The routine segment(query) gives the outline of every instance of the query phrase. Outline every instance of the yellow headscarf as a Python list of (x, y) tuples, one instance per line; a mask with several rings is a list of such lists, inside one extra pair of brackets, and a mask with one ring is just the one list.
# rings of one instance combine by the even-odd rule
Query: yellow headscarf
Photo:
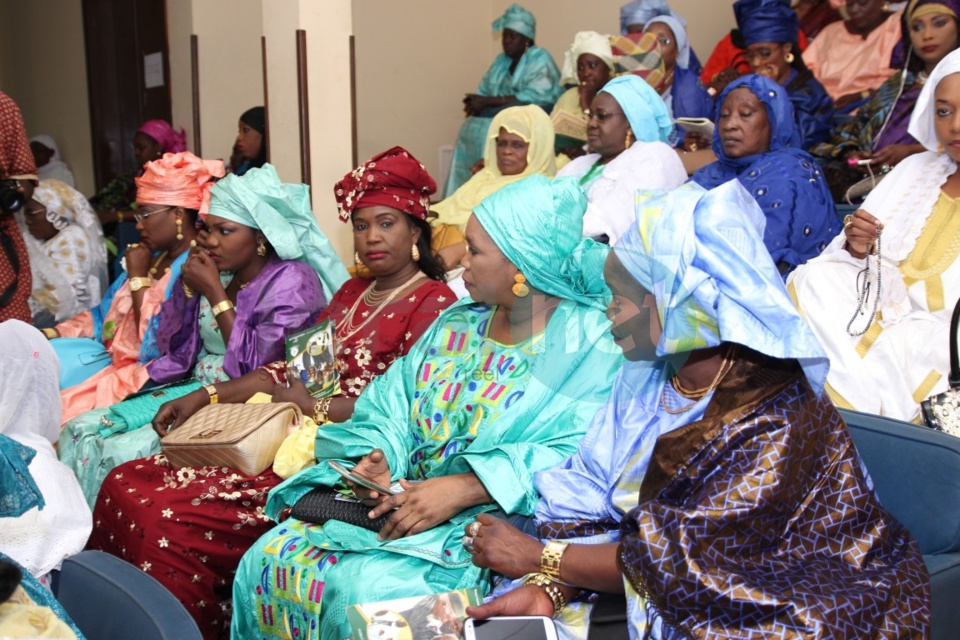
[[(541, 174), (552, 178), (556, 173), (556, 162), (554, 154), (555, 133), (550, 118), (542, 108), (534, 105), (505, 108), (494, 117), (489, 128), (484, 156), (485, 167), (457, 190), (454, 194), (430, 208), (438, 217), (431, 221), (434, 226), (443, 224), (456, 226), (462, 231), (473, 210), (482, 200), (504, 186), (534, 174)], [(504, 176), (497, 167), (496, 140), (501, 128), (522, 138), (529, 145), (527, 153), (527, 166), (520, 175)]]

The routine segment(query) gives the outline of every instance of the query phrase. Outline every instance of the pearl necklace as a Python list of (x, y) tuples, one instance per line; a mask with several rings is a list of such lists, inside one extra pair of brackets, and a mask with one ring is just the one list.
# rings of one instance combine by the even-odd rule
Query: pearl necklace
[[(368, 324), (391, 302), (404, 290), (411, 284), (425, 275), (419, 271), (399, 286), (382, 293), (388, 293), (385, 297), (374, 304), (367, 302), (368, 295), (374, 288), (376, 281), (372, 282), (363, 293), (354, 303), (347, 314), (346, 321), (342, 326), (337, 328), (336, 335), (342, 345)], [(360, 324), (355, 323), (356, 314), (361, 300), (374, 309)]]

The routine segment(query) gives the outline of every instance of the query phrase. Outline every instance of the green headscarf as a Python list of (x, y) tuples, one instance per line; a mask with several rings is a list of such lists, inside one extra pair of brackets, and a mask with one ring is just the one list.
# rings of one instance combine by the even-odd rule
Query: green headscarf
[(209, 213), (261, 231), (281, 259), (306, 261), (318, 273), (328, 301), (349, 277), (345, 267), (320, 229), (312, 212), (308, 186), (301, 184), (285, 184), (281, 182), (275, 168), (268, 163), (261, 167), (251, 169), (242, 176), (232, 174), (219, 181), (212, 189)]
[(518, 4), (514, 3), (506, 10), (504, 14), (492, 23), (492, 28), (494, 33), (502, 32), (505, 29), (509, 29), (529, 38), (535, 41), (536, 23), (535, 17), (527, 10)]
[(599, 309), (605, 309), (609, 292), (603, 277), (603, 267), (609, 248), (592, 240), (582, 238), (582, 219), (587, 206), (586, 195), (575, 178), (557, 178), (552, 181), (543, 175), (533, 175), (505, 187), (484, 199), (474, 210), (474, 214), (501, 251), (525, 276), (532, 286), (543, 292)]

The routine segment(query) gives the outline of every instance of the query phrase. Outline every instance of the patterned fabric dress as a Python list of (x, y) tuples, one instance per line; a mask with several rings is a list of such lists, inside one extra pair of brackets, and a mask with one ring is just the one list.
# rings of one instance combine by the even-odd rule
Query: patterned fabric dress
[[(15, 318), (30, 323), (31, 317), (28, 301), (32, 287), (32, 279), (27, 251), (14, 215), (0, 211), (0, 304), (0, 321)], [(0, 177), (0, 181), (18, 177), (30, 177), (36, 180), (36, 170), (20, 110), (12, 99), (0, 91)]]
[[(197, 622), (206, 638), (220, 638), (230, 620), (232, 579), (243, 552), (273, 524), (264, 513), (267, 493), (282, 480), (271, 469), (251, 477), (226, 467), (173, 468), (162, 454), (122, 464), (104, 482), (94, 512), (95, 529), (88, 546), (117, 555), (152, 575), (178, 597)], [(456, 297), (444, 283), (429, 280), (402, 299), (393, 301), (347, 343), (338, 343), (336, 357), (343, 395), (355, 398), (366, 385), (403, 354)], [(375, 311), (359, 300), (371, 281), (355, 277), (344, 284), (318, 319), (333, 318), (339, 327), (349, 324), (347, 317), (355, 302), (357, 317), (367, 317)], [(281, 361), (260, 369), (279, 382), (287, 365)]]

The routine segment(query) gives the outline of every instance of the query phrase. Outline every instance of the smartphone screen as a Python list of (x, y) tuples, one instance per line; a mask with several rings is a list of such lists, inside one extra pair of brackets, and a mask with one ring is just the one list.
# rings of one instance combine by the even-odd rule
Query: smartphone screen
[(547, 624), (552, 626), (552, 622), (543, 617), (506, 617), (483, 620), (469, 620), (466, 629), (466, 640), (555, 640), (557, 636), (554, 628), (548, 629)]
[(355, 473), (351, 470), (345, 468), (333, 460), (328, 460), (328, 464), (332, 468), (344, 478), (366, 488), (377, 492), (384, 495), (392, 495), (398, 493), (392, 489), (381, 485), (368, 478)]

